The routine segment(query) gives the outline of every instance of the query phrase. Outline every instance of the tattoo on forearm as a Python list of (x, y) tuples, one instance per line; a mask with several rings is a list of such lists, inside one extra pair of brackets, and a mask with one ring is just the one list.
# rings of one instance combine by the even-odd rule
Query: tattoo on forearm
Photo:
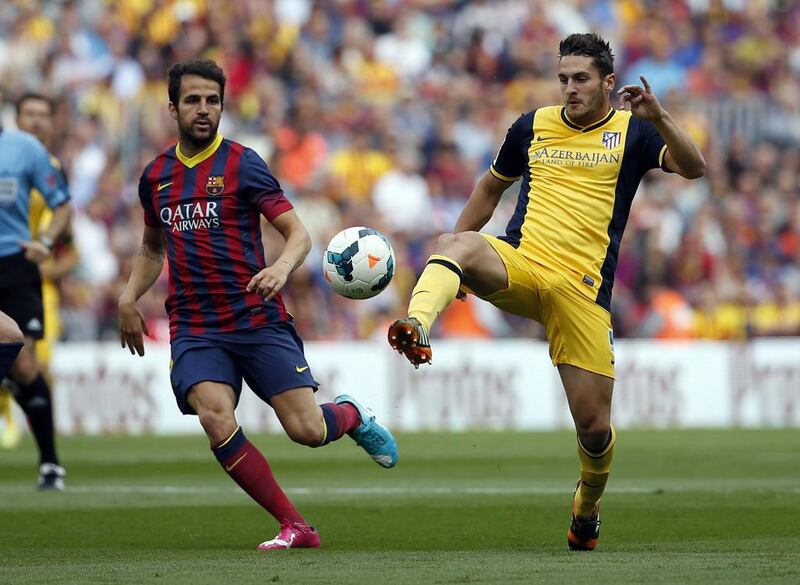
[(147, 245), (143, 244), (140, 249), (139, 256), (142, 256), (150, 260), (153, 260), (160, 263), (163, 262), (164, 258), (165, 252), (163, 248), (159, 250), (154, 250)]

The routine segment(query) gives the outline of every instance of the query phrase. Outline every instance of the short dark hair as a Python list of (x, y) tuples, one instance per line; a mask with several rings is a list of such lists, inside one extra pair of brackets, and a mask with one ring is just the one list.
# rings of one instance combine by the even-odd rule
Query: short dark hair
[(224, 104), (224, 94), (226, 78), (222, 69), (217, 65), (215, 61), (207, 59), (192, 59), (179, 62), (172, 65), (168, 71), (168, 94), (170, 101), (176, 105), (179, 103), (181, 79), (183, 75), (194, 75), (217, 82), (220, 87), (220, 101)]
[(24, 102), (31, 100), (44, 101), (47, 105), (52, 115), (54, 108), (52, 100), (43, 94), (32, 91), (28, 91), (19, 96), (15, 102), (16, 115), (20, 114)]
[(602, 77), (604, 77), (614, 72), (614, 58), (609, 43), (595, 33), (574, 33), (561, 40), (559, 47), (559, 58), (571, 55), (577, 55), (591, 57), (595, 66), (598, 70)]

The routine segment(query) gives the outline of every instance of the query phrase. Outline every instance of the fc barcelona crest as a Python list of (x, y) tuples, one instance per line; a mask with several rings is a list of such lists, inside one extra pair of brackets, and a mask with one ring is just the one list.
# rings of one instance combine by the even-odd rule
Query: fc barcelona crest
[(604, 145), (607, 149), (612, 150), (617, 147), (620, 143), (621, 139), (621, 132), (617, 131), (603, 131), (602, 136), (602, 141)]
[(219, 195), (223, 192), (224, 188), (224, 176), (209, 176), (206, 185), (206, 190), (207, 194), (212, 195)]

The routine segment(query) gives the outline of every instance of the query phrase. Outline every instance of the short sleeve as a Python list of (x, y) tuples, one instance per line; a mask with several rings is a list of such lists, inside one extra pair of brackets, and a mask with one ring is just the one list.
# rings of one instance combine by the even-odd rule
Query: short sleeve
[(54, 165), (53, 161), (43, 145), (37, 142), (30, 142), (33, 155), (32, 184), (40, 191), (48, 206), (52, 209), (58, 207), (67, 202), (70, 198), (65, 178), (61, 170)]
[(637, 148), (640, 158), (640, 169), (642, 173), (654, 168), (661, 168), (668, 172), (672, 172), (664, 166), (664, 159), (667, 147), (663, 139), (655, 127), (650, 121), (633, 118), (638, 124), (638, 131), (639, 135), (637, 143)]
[(257, 207), (264, 216), (270, 221), (285, 212), (290, 210), (294, 207), (285, 196), (279, 183), (270, 171), (266, 163), (251, 149), (245, 149), (241, 162), (239, 181), (239, 187), (240, 195), (246, 199), (249, 203)]
[(502, 180), (510, 182), (516, 181), (523, 173), (527, 165), (527, 147), (525, 143), (529, 143), (532, 133), (534, 112), (530, 112), (519, 117), (508, 130), (500, 149), (490, 168), (493, 175)]
[(140, 178), (138, 189), (139, 199), (144, 211), (144, 218), (145, 224), (149, 227), (160, 227), (161, 225), (153, 204), (152, 188), (147, 178), (149, 167), (148, 167)]

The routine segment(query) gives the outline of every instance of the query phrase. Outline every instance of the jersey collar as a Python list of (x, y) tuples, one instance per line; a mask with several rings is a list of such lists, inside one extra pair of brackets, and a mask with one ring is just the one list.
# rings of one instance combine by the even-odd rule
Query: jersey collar
[(191, 157), (187, 157), (181, 153), (179, 144), (176, 145), (175, 153), (178, 159), (187, 167), (192, 168), (206, 160), (216, 152), (223, 140), (223, 136), (218, 132), (215, 139), (201, 152)]
[(566, 113), (566, 107), (561, 107), (561, 119), (568, 127), (585, 133), (600, 127), (607, 123), (615, 114), (616, 110), (611, 108), (606, 116), (600, 120), (587, 127), (582, 127), (576, 124), (569, 119)]

